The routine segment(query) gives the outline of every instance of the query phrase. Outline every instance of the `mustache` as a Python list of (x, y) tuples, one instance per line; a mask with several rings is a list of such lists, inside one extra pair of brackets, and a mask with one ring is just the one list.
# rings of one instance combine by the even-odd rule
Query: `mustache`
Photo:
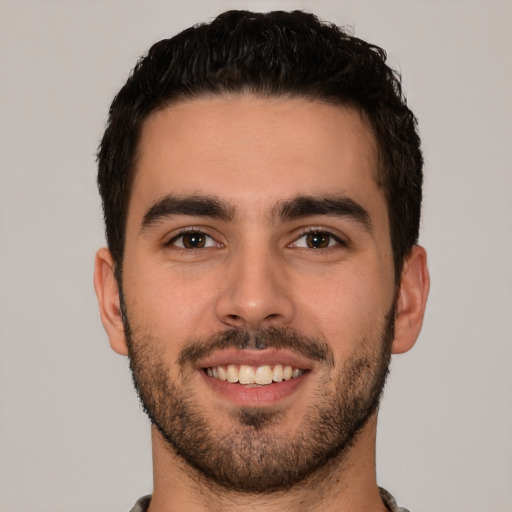
[(206, 338), (189, 342), (181, 351), (177, 361), (180, 366), (189, 363), (193, 364), (218, 350), (233, 349), (243, 350), (248, 349), (259, 350), (270, 349), (284, 349), (292, 351), (318, 362), (327, 363), (330, 367), (334, 366), (334, 357), (331, 347), (326, 343), (318, 338), (306, 336), (291, 328), (275, 327), (270, 327), (256, 331), (249, 331), (238, 328), (232, 328), (212, 335)]

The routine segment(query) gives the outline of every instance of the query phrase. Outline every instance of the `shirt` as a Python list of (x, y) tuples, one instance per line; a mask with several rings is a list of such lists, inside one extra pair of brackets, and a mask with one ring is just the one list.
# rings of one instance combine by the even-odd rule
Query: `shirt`
[[(383, 488), (379, 488), (380, 494), (383, 501), (386, 506), (390, 512), (409, 512), (409, 510), (398, 506), (396, 501), (390, 493)], [(145, 512), (149, 506), (151, 499), (151, 495), (147, 495), (139, 499), (135, 505), (130, 512)]]

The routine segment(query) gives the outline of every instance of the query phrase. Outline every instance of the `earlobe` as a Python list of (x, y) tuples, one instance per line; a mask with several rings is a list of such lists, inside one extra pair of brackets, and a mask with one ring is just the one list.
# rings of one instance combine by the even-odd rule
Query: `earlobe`
[(429, 289), (430, 282), (428, 269), (426, 252), (423, 247), (418, 246), (414, 246), (405, 261), (401, 279), (399, 294), (397, 302), (395, 322), (395, 337), (392, 348), (392, 352), (396, 354), (402, 353), (411, 349), (415, 343), (422, 326)]
[(97, 253), (95, 258), (94, 285), (98, 301), (102, 323), (109, 338), (112, 349), (116, 352), (122, 355), (127, 355), (128, 353), (121, 312), (118, 286), (114, 272), (114, 263), (111, 254), (107, 248), (102, 248)]

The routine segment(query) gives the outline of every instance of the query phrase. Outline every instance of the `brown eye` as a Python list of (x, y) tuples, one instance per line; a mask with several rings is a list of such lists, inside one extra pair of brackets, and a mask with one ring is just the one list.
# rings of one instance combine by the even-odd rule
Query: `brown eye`
[(291, 245), (293, 247), (308, 249), (325, 249), (334, 248), (338, 246), (345, 247), (346, 245), (342, 239), (335, 235), (327, 231), (316, 230), (312, 230), (305, 233), (295, 240)]
[(320, 249), (324, 248), (329, 247), (332, 237), (328, 233), (322, 232), (316, 232), (310, 233), (306, 236), (306, 243), (308, 248), (315, 249)]
[(201, 233), (190, 233), (182, 235), (183, 242), (183, 246), (188, 249), (192, 249), (201, 248), (205, 247), (206, 243), (206, 236)]
[(214, 247), (218, 245), (212, 237), (203, 232), (197, 231), (191, 231), (189, 232), (185, 232), (178, 235), (171, 240), (169, 244), (170, 245), (183, 249), (187, 249), (192, 250), (197, 249), (201, 249), (209, 247)]

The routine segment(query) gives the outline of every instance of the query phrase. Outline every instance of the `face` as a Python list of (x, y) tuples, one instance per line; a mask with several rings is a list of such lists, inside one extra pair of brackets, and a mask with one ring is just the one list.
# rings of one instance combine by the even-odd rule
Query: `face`
[(395, 322), (395, 283), (385, 195), (375, 182), (376, 144), (361, 116), (356, 110), (298, 99), (266, 99), (242, 96), (205, 98), (179, 103), (151, 115), (143, 127), (127, 223), (122, 289), (125, 332), (135, 383), (147, 412), (172, 451), (204, 475), (225, 486), (246, 491), (268, 491), (291, 486), (331, 460), (341, 460), (375, 410), (387, 372)]

